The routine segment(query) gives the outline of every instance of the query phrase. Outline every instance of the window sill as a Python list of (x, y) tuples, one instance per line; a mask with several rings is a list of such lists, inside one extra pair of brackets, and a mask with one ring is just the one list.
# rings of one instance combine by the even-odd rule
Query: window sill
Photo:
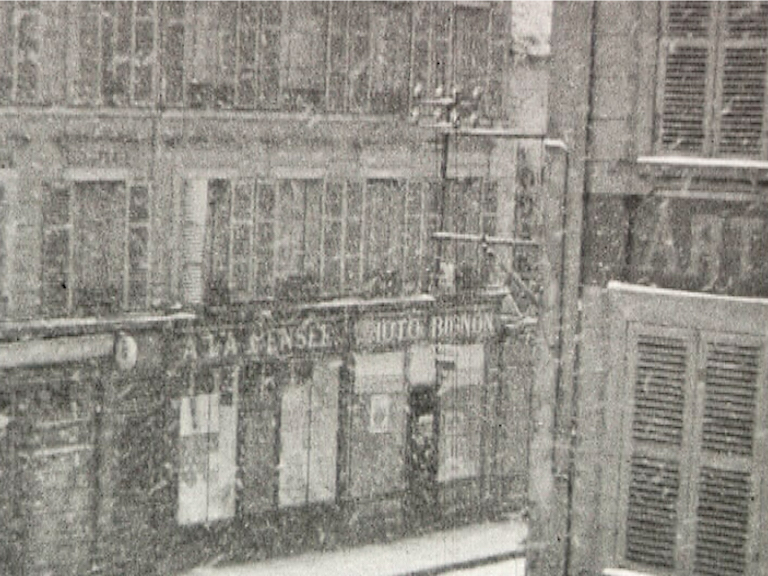
[(637, 157), (636, 164), (642, 177), (686, 177), (690, 176), (703, 178), (744, 180), (749, 182), (768, 180), (768, 161), (749, 159), (725, 158), (713, 158), (682, 156), (670, 156), (658, 155)]

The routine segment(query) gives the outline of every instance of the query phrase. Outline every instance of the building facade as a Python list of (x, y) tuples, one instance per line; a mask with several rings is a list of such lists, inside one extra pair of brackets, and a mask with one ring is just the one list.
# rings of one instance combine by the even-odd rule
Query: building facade
[[(510, 277), (521, 295), (536, 289), (537, 193), (544, 151), (542, 136), (510, 131), (513, 67), (508, 3), (20, 2), (0, 5), (0, 221), (0, 520), (0, 572), (15, 574), (171, 574), (216, 557), (245, 558), (334, 545), (343, 538), (386, 538), (448, 522), (469, 521), (518, 504), (524, 499), (527, 462), (525, 405), (531, 381), (530, 334), (524, 323), (507, 326)], [(477, 95), (472, 104), (480, 129), (428, 127), (409, 119), (420, 94), (452, 94), (455, 87)], [(487, 238), (518, 238), (514, 247), (486, 251)], [(435, 241), (437, 232), (455, 235)]]
[(543, 347), (534, 397), (543, 425), (532, 438), (532, 482), (546, 487), (530, 495), (536, 503), (532, 523), (534, 538), (547, 546), (530, 563), (536, 574), (765, 574), (766, 468), (766, 319), (768, 226), (765, 184), (768, 167), (765, 112), (768, 26), (768, 5), (756, 2), (556, 3), (553, 20), (550, 136), (562, 140), (562, 150), (551, 163), (545, 225), (564, 232), (547, 240), (550, 296), (542, 327), (555, 346)]

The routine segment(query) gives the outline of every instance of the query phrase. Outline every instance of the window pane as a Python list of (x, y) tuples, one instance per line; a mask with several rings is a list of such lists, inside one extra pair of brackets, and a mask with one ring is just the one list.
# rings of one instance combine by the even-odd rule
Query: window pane
[[(165, 103), (169, 105), (181, 104), (183, 100), (184, 62), (184, 45), (183, 2), (162, 2), (161, 7), (166, 11), (164, 21), (162, 63), (165, 80)], [(175, 15), (176, 11), (181, 11), (181, 15)]]
[(373, 36), (372, 99), (372, 111), (382, 113), (406, 112), (408, 97), (408, 84), (410, 28), (409, 6), (404, 4), (398, 5), (388, 3), (383, 5), (377, 4), (374, 10), (372, 32)]
[(309, 103), (318, 107), (323, 103), (325, 88), (326, 22), (325, 3), (297, 2), (288, 4), (290, 24), (289, 55), (287, 87), (290, 92), (290, 106), (299, 110)]
[(240, 4), (240, 20), (238, 42), (239, 63), (240, 67), (238, 82), (238, 105), (247, 108), (254, 107), (256, 100), (256, 49), (259, 27), (259, 7), (257, 3), (247, 2)]
[(21, 11), (21, 15), (18, 25), (17, 48), (18, 69), (17, 100), (21, 102), (32, 102), (37, 100), (39, 67), (40, 41), (40, 16), (37, 10)]
[(489, 10), (484, 8), (465, 7), (456, 9), (456, 52), (457, 56), (456, 67), (456, 81), (468, 94), (478, 87), (485, 89), (487, 76), (489, 49), (488, 45), (489, 23)]
[(349, 7), (350, 15), (349, 31), (350, 53), (349, 75), (350, 89), (350, 111), (366, 111), (368, 106), (370, 45), (369, 36), (369, 6), (365, 3), (355, 2)]
[(115, 312), (120, 310), (125, 260), (125, 209), (126, 205), (124, 184), (117, 182), (83, 182), (76, 185), (76, 205), (74, 265), (76, 285), (74, 295), (75, 310), (80, 313), (94, 313)]

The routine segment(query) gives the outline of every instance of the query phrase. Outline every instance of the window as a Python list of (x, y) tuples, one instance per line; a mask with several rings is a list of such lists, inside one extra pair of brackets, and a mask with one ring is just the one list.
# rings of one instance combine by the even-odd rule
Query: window
[(0, 49), (0, 104), (5, 105), (16, 103), (30, 104), (38, 102), (40, 98), (40, 62), (42, 23), (40, 2), (14, 2), (0, 4), (0, 35), (3, 39)]
[[(483, 102), (487, 116), (502, 117), (501, 96), (508, 35), (509, 7), (502, 3), (478, 3), (468, 6), (449, 3), (367, 2), (235, 2), (229, 3), (195, 3), (187, 7), (191, 29), (187, 35), (190, 54), (188, 70), (183, 68), (179, 55), (184, 35), (183, 22), (178, 15), (163, 18), (164, 56), (174, 60), (163, 64), (166, 86), (166, 104), (202, 107), (226, 107), (350, 113), (403, 114), (408, 111), (410, 88), (419, 81), (429, 90), (458, 83), (470, 90), (477, 85), (486, 91)], [(179, 89), (178, 78), (186, 73), (187, 87)]]
[[(155, 100), (155, 80), (157, 3), (148, 1), (121, 1), (117, 2), (82, 2), (73, 7), (76, 12), (77, 39), (73, 89), (74, 102), (78, 104), (101, 104), (109, 106), (153, 105)], [(173, 44), (174, 57), (178, 56), (178, 46)]]
[(439, 185), (429, 182), (383, 179), (372, 179), (366, 182), (313, 178), (299, 179), (259, 180), (246, 178), (194, 180), (187, 183), (184, 204), (184, 266), (182, 282), (186, 300), (191, 303), (206, 301), (211, 304), (276, 297), (284, 299), (311, 300), (320, 296), (332, 297), (344, 294), (389, 295), (413, 294), (426, 289), (433, 258), (429, 236), (438, 226), (437, 204)]
[(149, 187), (145, 184), (94, 180), (72, 182), (52, 187), (46, 195), (44, 211), (43, 272), (43, 307), (51, 315), (65, 314), (85, 315), (144, 309), (147, 305), (149, 270)]
[(765, 134), (766, 76), (768, 65), (768, 4), (755, 2), (668, 2), (663, 12), (664, 33), (660, 49), (660, 67), (658, 147), (661, 151), (681, 154), (754, 157), (765, 157), (767, 151)]
[[(447, 197), (445, 230), (459, 234), (495, 235), (498, 200), (498, 187), (496, 183), (473, 177), (453, 180), (448, 184)], [(444, 241), (442, 259), (454, 264), (458, 283), (465, 288), (477, 287), (483, 273), (483, 256), (479, 242)]]
[(738, 303), (730, 299), (664, 295), (657, 291), (650, 295), (614, 294), (624, 321), (615, 324), (616, 352), (622, 355), (613, 383), (622, 397), (616, 405), (626, 402), (626, 416), (620, 423), (624, 445), (618, 479), (620, 484), (616, 549), (620, 566), (644, 572), (705, 575), (742, 574), (752, 573), (760, 544), (758, 528), (761, 514), (762, 438), (765, 433), (764, 392), (766, 381), (764, 321), (765, 305)]

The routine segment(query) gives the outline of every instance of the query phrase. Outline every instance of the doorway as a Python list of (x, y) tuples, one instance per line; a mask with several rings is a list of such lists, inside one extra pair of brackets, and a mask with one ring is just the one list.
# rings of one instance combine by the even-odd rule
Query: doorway
[(436, 389), (432, 387), (420, 387), (412, 390), (409, 397), (407, 475), (408, 491), (406, 499), (406, 512), (409, 528), (417, 531), (424, 529), (435, 523), (438, 517), (437, 500), (438, 430), (439, 416)]

